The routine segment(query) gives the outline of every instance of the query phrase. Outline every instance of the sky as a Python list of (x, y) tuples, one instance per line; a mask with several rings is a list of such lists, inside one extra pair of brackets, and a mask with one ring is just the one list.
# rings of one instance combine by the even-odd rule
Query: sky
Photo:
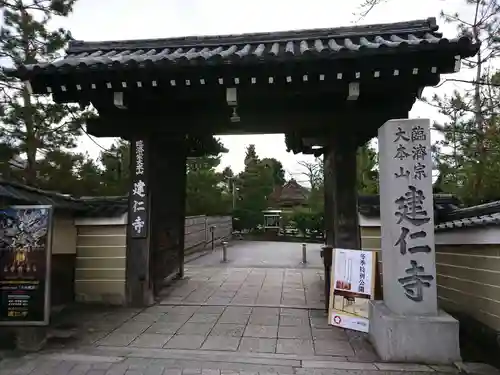
[[(357, 24), (396, 22), (436, 17), (444, 36), (451, 38), (456, 35), (456, 29), (454, 25), (444, 23), (439, 17), (441, 10), (460, 13), (471, 18), (470, 10), (464, 6), (465, 0), (390, 0), (376, 8), (364, 19), (359, 22), (358, 5), (363, 0), (168, 0), (78, 0), (73, 13), (68, 18), (54, 21), (55, 26), (61, 26), (70, 29), (75, 39), (88, 41), (174, 37), (179, 36), (228, 34), (346, 26)], [(298, 164), (299, 160), (313, 161), (313, 157), (309, 155), (287, 153), (283, 134), (271, 134), (269, 135), (244, 135), (219, 137), (229, 152), (223, 155), (220, 170), (229, 165), (236, 173), (242, 170), (245, 151), (247, 144), (255, 144), (259, 157), (274, 157), (283, 163), (287, 178), (294, 178), (302, 183), (306, 183), (305, 170)], [(96, 137), (95, 142), (84, 135), (80, 142), (80, 150), (87, 150), (91, 156), (97, 157), (101, 149), (94, 142), (106, 148), (110, 146), (114, 139)], [(441, 119), (436, 111), (427, 104), (416, 102), (410, 114), (410, 118), (429, 118), (434, 121)], [(424, 96), (430, 96), (435, 92), (440, 94), (452, 92), (457, 86), (453, 83), (446, 83), (438, 89), (428, 88), (424, 89)], [(471, 74), (463, 71), (453, 78), (463, 78)]]

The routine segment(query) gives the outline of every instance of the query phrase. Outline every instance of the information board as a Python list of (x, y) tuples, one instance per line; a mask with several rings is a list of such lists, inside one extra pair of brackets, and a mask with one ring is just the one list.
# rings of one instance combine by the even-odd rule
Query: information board
[(50, 274), (52, 206), (14, 206), (0, 209), (0, 325), (48, 325), (50, 315)]
[(375, 279), (376, 253), (371, 251), (343, 249), (334, 249), (334, 270), (331, 279), (331, 290), (329, 314), (329, 323), (334, 326), (365, 332), (369, 331), (368, 304), (369, 300), (373, 299), (375, 287)]

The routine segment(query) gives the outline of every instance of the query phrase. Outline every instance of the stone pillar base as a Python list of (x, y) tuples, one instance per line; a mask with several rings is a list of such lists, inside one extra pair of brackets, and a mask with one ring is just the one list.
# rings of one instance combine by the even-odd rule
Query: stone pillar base
[(451, 364), (457, 361), (461, 361), (459, 342), (459, 322), (448, 314), (440, 310), (438, 316), (400, 316), (392, 313), (382, 301), (370, 301), (370, 312), (369, 338), (376, 351), (383, 361), (392, 362), (406, 362), (432, 364)]
[(47, 341), (47, 327), (20, 327), (15, 329), (16, 341), (16, 348), (21, 351), (30, 352), (35, 352), (41, 350), (45, 345)]

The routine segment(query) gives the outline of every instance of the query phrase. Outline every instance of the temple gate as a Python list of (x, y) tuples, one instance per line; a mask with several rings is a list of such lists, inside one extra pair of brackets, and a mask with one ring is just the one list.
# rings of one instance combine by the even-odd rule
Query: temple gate
[(289, 151), (324, 155), (326, 243), (332, 248), (360, 248), (356, 184), (356, 149), (377, 135), (378, 128), (390, 119), (406, 119), (412, 106), (425, 87), (439, 84), (441, 74), (458, 72), (461, 59), (473, 56), (479, 48), (466, 36), (455, 39), (442, 38), (435, 19), (430, 19), (388, 24), (252, 34), (102, 42), (72, 41), (64, 59), (45, 64), (21, 66), (9, 73), (25, 81), (33, 94), (50, 95), (59, 103), (93, 104), (99, 116), (88, 121), (87, 132), (97, 137), (120, 137), (130, 140), (133, 146), (127, 255), (127, 300), (132, 305), (140, 306), (150, 303), (166, 277), (173, 272), (183, 273), (183, 232), (186, 173), (186, 157), (219, 152), (211, 138), (212, 134), (284, 133)]

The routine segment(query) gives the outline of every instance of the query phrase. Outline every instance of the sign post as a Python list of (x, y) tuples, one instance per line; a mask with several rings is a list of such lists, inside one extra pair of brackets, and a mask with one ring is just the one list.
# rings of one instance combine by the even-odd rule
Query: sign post
[(375, 287), (375, 277), (376, 253), (372, 251), (343, 249), (335, 249), (335, 267), (332, 279), (329, 314), (329, 324), (339, 327), (364, 332), (369, 332), (369, 300), (373, 299)]
[(6, 208), (0, 210), (0, 325), (21, 326), (44, 326), (49, 324), (50, 316), (50, 290), (52, 211), (52, 206), (14, 206)]
[(432, 182), (432, 173), (433, 165), (430, 121), (425, 119), (402, 119), (387, 121), (378, 132), (381, 229), (381, 244), (383, 267), (383, 301), (371, 301), (370, 306), (370, 339), (380, 357), (385, 361), (407, 361), (421, 363), (452, 363), (460, 360), (459, 335), (459, 322), (438, 308), (434, 227), (434, 212)]
[(149, 221), (149, 199), (148, 195), (149, 191), (149, 184), (145, 158), (147, 154), (147, 146), (145, 140), (138, 140), (133, 143), (134, 147), (134, 165), (135, 167), (132, 172), (132, 187), (130, 199), (130, 211), (129, 215), (131, 231), (131, 238), (138, 239), (142, 239), (147, 238)]

